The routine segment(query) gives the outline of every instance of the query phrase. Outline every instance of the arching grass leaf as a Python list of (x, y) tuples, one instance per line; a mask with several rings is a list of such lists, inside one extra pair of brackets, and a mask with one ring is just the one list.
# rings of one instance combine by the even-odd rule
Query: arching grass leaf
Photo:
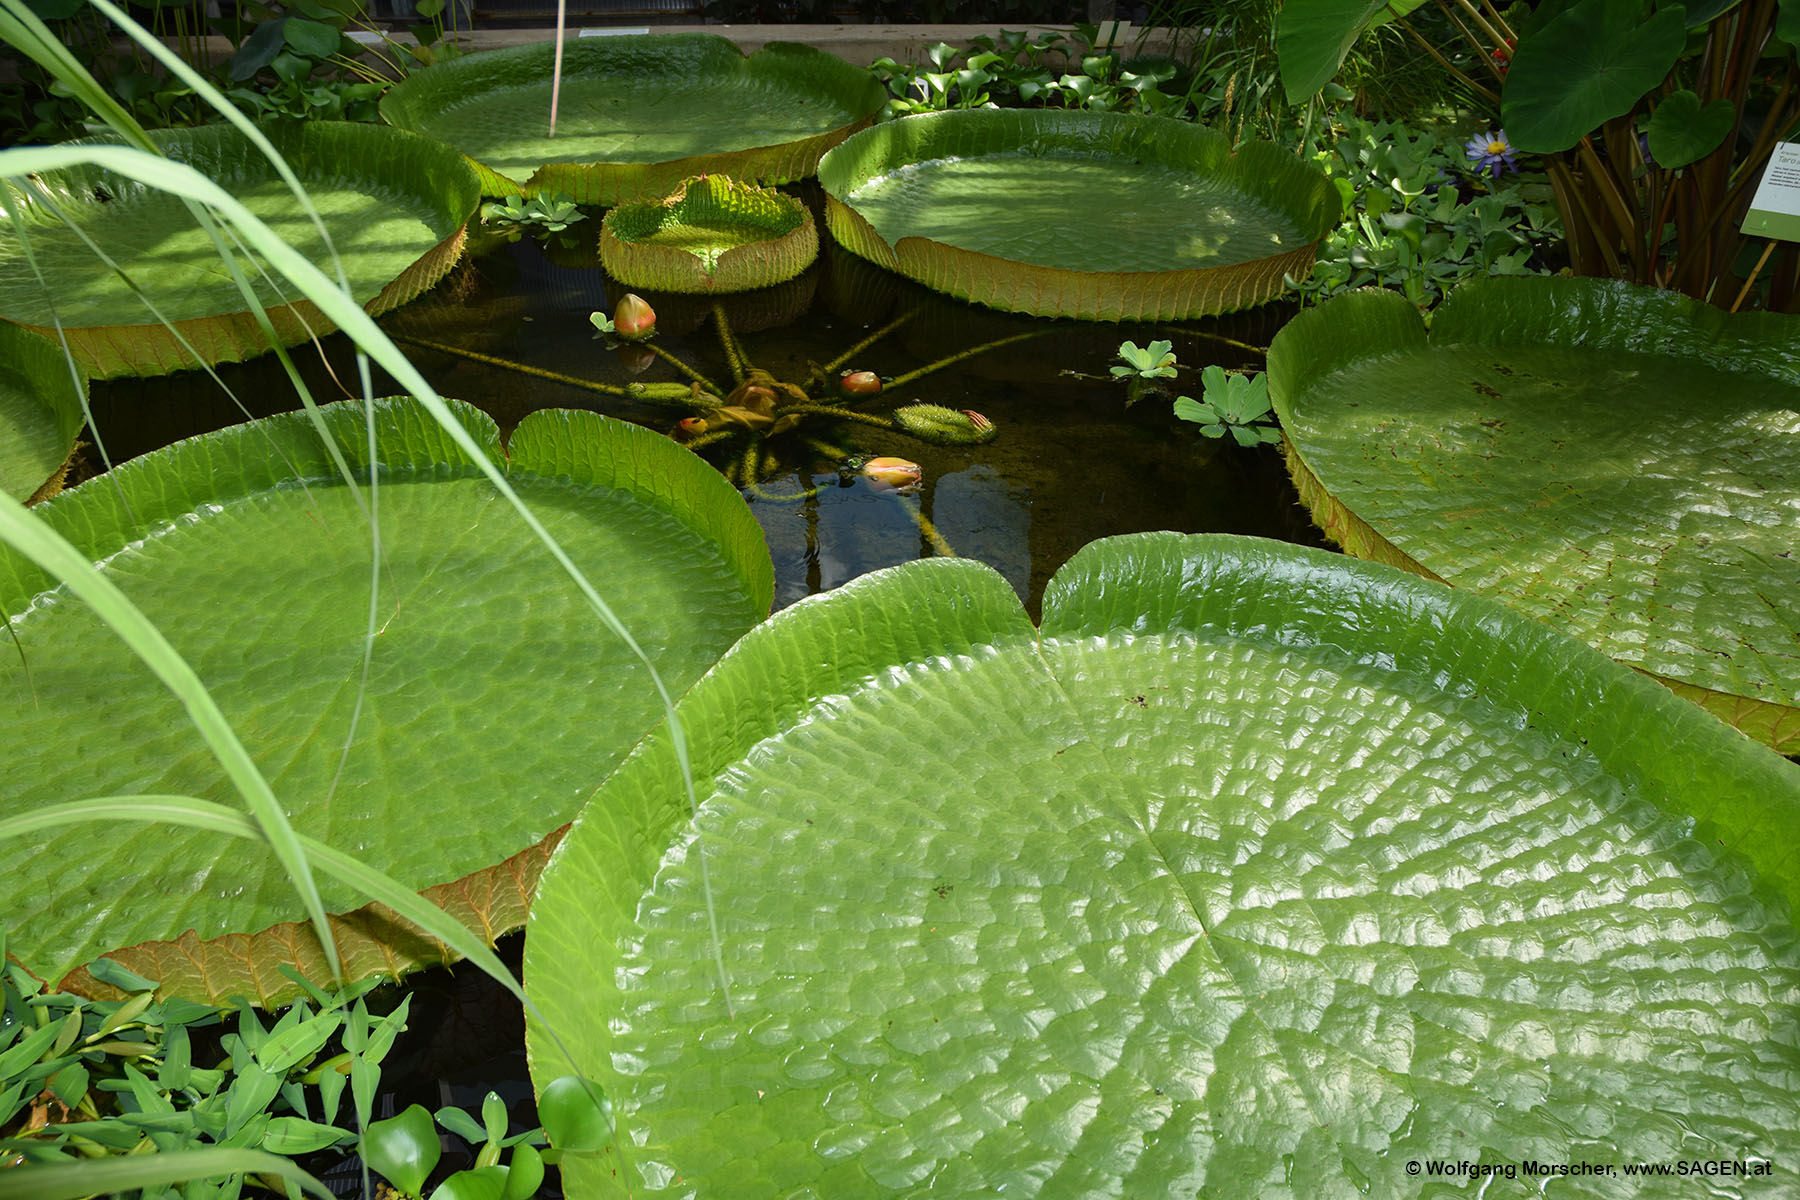
[[(522, 916), (516, 873), (536, 870), (530, 850), (555, 831), (662, 711), (640, 662), (598, 624), (540, 545), (508, 518), (493, 488), (414, 403), (384, 401), (377, 411), (383, 591), (372, 671), (347, 758), (343, 747), (358, 700), (368, 595), (369, 529), (302, 416), (282, 417), (177, 444), (47, 503), (39, 511), (111, 574), (201, 675), (289, 810), (295, 827), (417, 888), (460, 889), (460, 915), (491, 937)], [(611, 581), (617, 607), (675, 687), (692, 680), (768, 608), (773, 575), (759, 531), (735, 492), (695, 457), (648, 431), (586, 413), (543, 412), (523, 422), (508, 444), (509, 478), (586, 571)], [(170, 986), (169, 959), (187, 955), (193, 988), (216, 997), (283, 990), (280, 962), (316, 970), (316, 944), (295, 921), (292, 890), (265, 855), (199, 832), (81, 830), (0, 846), (0, 868), (14, 884), (0, 916), (13, 954), (52, 981), (102, 952), (196, 932), (178, 954), (109, 956)], [(0, 587), (22, 648), (6, 671), (5, 720), (12, 752), (0, 770), (7, 815), (89, 795), (170, 793), (229, 799), (231, 790), (180, 715), (180, 708), (90, 614), (19, 558), (0, 558)], [(340, 923), (345, 959), (397, 972), (434, 955), (425, 939), (383, 937), (384, 920)], [(365, 455), (360, 407), (332, 404), (324, 413), (359, 470)], [(492, 458), (502, 457), (493, 423), (464, 405), (459, 416)], [(350, 887), (322, 887), (331, 912), (361, 904)]]
[(1494, 278), (1465, 285), (1438, 307), (1429, 338), (1415, 310), (1395, 294), (1351, 294), (1298, 317), (1273, 341), (1269, 375), (1296, 482), (1321, 526), (1353, 554), (1394, 563), (1505, 601), (1663, 680), (1760, 740), (1791, 752), (1800, 741), (1800, 460), (1800, 318), (1773, 314), (1732, 315), (1672, 293), (1594, 280)]
[(864, 131), (827, 155), (820, 166), (828, 226), (838, 243), (871, 261), (962, 299), (1013, 311), (1096, 320), (1186, 318), (1264, 303), (1310, 270), (1316, 245), (1339, 217), (1339, 195), (1324, 176), (1268, 143), (1249, 143), (1233, 151), (1227, 138), (1198, 126), (1169, 120), (1087, 111), (968, 110), (919, 115)]
[[(743, 639), (678, 706), (705, 798), (691, 821), (665, 744), (647, 742), (588, 804), (545, 875), (527, 939), (526, 989), (613, 1106), (618, 1139), (601, 1154), (563, 1158), (565, 1185), (583, 1196), (959, 1195), (1297, 1197), (1416, 1194), (1407, 1162), (1665, 1162), (1678, 1153), (1779, 1162), (1800, 1150), (1792, 1029), (1800, 1010), (1800, 943), (1791, 921), (1800, 881), (1789, 833), (1800, 816), (1800, 772), (1575, 641), (1486, 600), (1346, 557), (1248, 539), (1150, 534), (1091, 544), (1055, 576), (1036, 631), (998, 574), (965, 561), (911, 563), (787, 609)], [(727, 1012), (707, 958), (709, 919), (696, 873), (704, 857), (736, 1010)], [(533, 1043), (540, 1082), (569, 1070)], [(1633, 1180), (1632, 1196), (1684, 1194)]]

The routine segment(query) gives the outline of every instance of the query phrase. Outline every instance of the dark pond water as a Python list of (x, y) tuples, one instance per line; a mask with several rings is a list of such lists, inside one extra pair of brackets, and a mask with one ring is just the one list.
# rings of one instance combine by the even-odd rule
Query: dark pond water
[[(1160, 529), (1237, 532), (1316, 544), (1317, 536), (1290, 487), (1276, 452), (1209, 440), (1171, 415), (1169, 399), (1152, 395), (1128, 410), (1123, 386), (1107, 374), (1121, 340), (1170, 339), (1183, 369), (1179, 390), (1197, 394), (1202, 365), (1261, 368), (1261, 350), (1291, 312), (1283, 306), (1169, 325), (1109, 325), (1029, 319), (970, 306), (925, 290), (827, 244), (818, 263), (793, 283), (727, 299), (722, 306), (748, 360), (781, 379), (804, 384), (810, 363), (829, 364), (870, 334), (900, 320), (900, 325), (844, 365), (894, 378), (987, 343), (1027, 336), (933, 372), (864, 406), (873, 413), (920, 401), (983, 413), (1000, 427), (996, 441), (975, 447), (935, 447), (899, 433), (857, 425), (810, 425), (766, 444), (774, 469), (747, 498), (764, 529), (776, 564), (777, 608), (881, 567), (950, 550), (994, 566), (1034, 611), (1049, 576), (1083, 544), (1111, 534)], [(465, 399), (492, 414), (506, 433), (534, 409), (587, 408), (666, 430), (689, 413), (590, 390), (579, 383), (680, 382), (675, 366), (638, 350), (609, 350), (587, 322), (590, 311), (611, 309), (621, 291), (599, 268), (590, 247), (598, 220), (572, 226), (579, 245), (545, 250), (528, 238), (466, 261), (436, 290), (382, 320), (441, 394)], [(236, 404), (200, 372), (160, 379), (95, 385), (92, 408), (109, 457), (118, 462), (190, 435), (244, 420)], [(660, 316), (657, 346), (729, 388), (731, 375), (707, 299), (646, 293)], [(848, 454), (898, 456), (924, 467), (924, 484), (914, 496), (878, 491), (863, 481), (840, 483), (837, 455), (814, 448), (820, 442)], [(269, 357), (218, 372), (255, 416), (300, 407), (278, 365)], [(292, 352), (318, 399), (337, 398), (356, 379), (349, 343), (336, 336)], [(724, 465), (741, 442), (706, 451)], [(379, 377), (377, 391), (398, 390)]]
[[(829, 453), (794, 435), (769, 441), (773, 470), (745, 497), (765, 530), (775, 562), (777, 608), (875, 569), (950, 551), (992, 565), (1009, 580), (1034, 613), (1048, 577), (1082, 545), (1107, 535), (1157, 529), (1235, 532), (1321, 545), (1274, 451), (1209, 440), (1172, 416), (1168, 397), (1150, 396), (1128, 410), (1123, 386), (1107, 374), (1121, 340), (1171, 339), (1184, 371), (1178, 389), (1198, 395), (1201, 366), (1261, 368), (1261, 350), (1292, 312), (1279, 304), (1245, 314), (1164, 325), (1101, 325), (1022, 318), (961, 304), (875, 268), (827, 244), (816, 265), (791, 284), (725, 300), (726, 317), (750, 362), (792, 383), (904, 316), (898, 327), (844, 364), (894, 378), (987, 343), (1031, 335), (951, 364), (866, 406), (877, 413), (917, 400), (980, 412), (998, 424), (999, 438), (981, 447), (938, 447), (879, 429), (845, 425), (802, 429)], [(598, 230), (597, 215), (574, 227), (580, 246), (544, 249), (528, 238), (464, 262), (437, 290), (382, 319), (435, 388), (485, 409), (507, 432), (532, 410), (561, 407), (591, 409), (668, 431), (687, 411), (655, 407), (580, 386), (680, 380), (669, 362), (606, 348), (587, 321), (621, 294), (587, 249)], [(433, 1110), (450, 1103), (476, 1111), (490, 1087), (509, 1101), (516, 1130), (535, 1125), (518, 1005), (478, 970), (426, 972), (409, 980), (411, 1028), (387, 1066), (378, 1116), (420, 1103)], [(156, 380), (95, 385), (92, 410), (108, 454), (115, 462), (245, 419), (237, 404), (200, 372)], [(660, 316), (657, 346), (728, 386), (730, 374), (708, 301), (646, 293)], [(218, 371), (254, 416), (300, 407), (278, 364), (268, 358)], [(924, 484), (913, 496), (878, 491), (862, 480), (839, 481), (838, 453), (901, 456), (923, 466)], [(338, 398), (357, 377), (348, 343), (336, 337), (292, 353), (317, 398)], [(361, 1176), (354, 1160), (309, 1162), (342, 1195), (360, 1194)], [(516, 965), (519, 936), (503, 945)], [(377, 393), (399, 390), (378, 374)], [(450, 1156), (442, 1170), (468, 1165)]]

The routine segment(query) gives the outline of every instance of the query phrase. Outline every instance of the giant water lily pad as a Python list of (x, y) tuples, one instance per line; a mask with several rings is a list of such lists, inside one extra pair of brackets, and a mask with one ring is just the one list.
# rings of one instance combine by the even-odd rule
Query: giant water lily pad
[(837, 241), (867, 259), (951, 295), (1011, 311), (1099, 320), (1175, 319), (1235, 310), (1268, 301), (1310, 271), (1317, 243), (1337, 221), (1341, 201), (1326, 177), (1270, 144), (1250, 142), (1234, 151), (1224, 136), (1186, 122), (1088, 111), (967, 110), (916, 116), (864, 131), (827, 155), (820, 168), (828, 226)]
[[(146, 375), (256, 356), (271, 347), (208, 237), (178, 198), (98, 168), (77, 168), (36, 176), (28, 191), (11, 193), (26, 227), (30, 253), (51, 290), (48, 297), (11, 222), (0, 217), (0, 317), (52, 336), (59, 320), (81, 365), (96, 376)], [(428, 289), (454, 265), (480, 192), (474, 174), (456, 153), (427, 139), (379, 127), (336, 122), (271, 124), (264, 131), (301, 180), (325, 224), (355, 297), (373, 314), (390, 310)], [(335, 278), (325, 245), (285, 184), (251, 143), (229, 125), (152, 133), (163, 153), (194, 167), (231, 192), (256, 215)], [(255, 265), (244, 268), (284, 345), (335, 329), (311, 302), (278, 293)], [(60, 210), (129, 275), (125, 282), (52, 209)], [(147, 308), (132, 284), (157, 305), (162, 321)]]
[(555, 135), (549, 133), (554, 47), (550, 42), (466, 56), (416, 72), (389, 91), (380, 105), (385, 120), (453, 144), (478, 166), (488, 193), (558, 192), (590, 205), (661, 197), (690, 175), (723, 174), (770, 185), (811, 177), (823, 152), (869, 122), (885, 103), (885, 93), (867, 72), (812, 47), (776, 41), (747, 57), (727, 39), (706, 33), (587, 38), (566, 45)]
[(1398, 296), (1373, 292), (1349, 295), (1303, 315), (1276, 338), (1270, 356), (1271, 395), (1288, 434), (1289, 466), (1321, 526), (1352, 553), (1391, 562), (1503, 600), (1657, 677), (1751, 735), (1792, 753), (1800, 744), (1800, 319), (1774, 314), (1730, 315), (1675, 294), (1605, 281), (1520, 278), (1465, 284), (1438, 309), (1429, 338), (1416, 312)]
[(68, 460), (84, 423), (83, 397), (86, 381), (79, 369), (72, 370), (59, 345), (18, 327), (0, 321), (0, 490), (22, 501), (44, 498), (60, 489)]
[(601, 263), (614, 278), (626, 286), (695, 293), (727, 293), (751, 290), (790, 280), (817, 259), (818, 237), (811, 214), (800, 200), (772, 189), (739, 183), (725, 176), (713, 175), (686, 180), (670, 195), (657, 201), (622, 204), (610, 210), (603, 221), (598, 250)]
[[(984, 1195), (1344, 1198), (1418, 1194), (1408, 1163), (1618, 1163), (1690, 1157), (1784, 1163), (1799, 1153), (1800, 940), (1793, 925), (1800, 771), (1582, 644), (1485, 599), (1335, 554), (1242, 538), (1147, 534), (1089, 545), (1051, 581), (1036, 630), (999, 574), (965, 561), (911, 563), (792, 607), (746, 636), (680, 704), (702, 800), (693, 820), (665, 737), (645, 744), (588, 804), (546, 869), (527, 937), (527, 992), (610, 1102), (618, 1139), (602, 1153), (563, 1159), (570, 1194), (703, 1197)], [(1690, 1196), (1691, 1180), (1632, 1180), (1580, 1195)], [(538, 1084), (571, 1070), (537, 1023), (528, 1032)], [(731, 1007), (720, 989), (710, 928), (715, 918)]]
[[(393, 400), (378, 407), (381, 539), (378, 629), (366, 686), (362, 682), (371, 554), (367, 521), (298, 413), (175, 444), (49, 501), (39, 511), (86, 552), (145, 611), (206, 682), (293, 817), (294, 826), (420, 889), (438, 884), (474, 928), (493, 936), (518, 923), (537, 844), (570, 819), (596, 784), (662, 713), (642, 664), (600, 624), (544, 548), (416, 404)], [(508, 441), (509, 478), (650, 653), (671, 688), (684, 688), (768, 609), (773, 573), (758, 529), (739, 496), (699, 459), (649, 431), (589, 413), (544, 411), (525, 419)], [(175, 943), (113, 956), (185, 995), (269, 997), (290, 986), (277, 970), (287, 960), (323, 974), (291, 889), (270, 856), (212, 835), (154, 827), (71, 831), (0, 848), (8, 951), (51, 980), (106, 951), (152, 941)], [(91, 796), (174, 793), (234, 802), (234, 794), (177, 703), (86, 607), (11, 555), (0, 559), (0, 586), (19, 646), (6, 664), (0, 814)], [(405, 970), (435, 949), (375, 918), (342, 925), (339, 943), (354, 974)], [(365, 452), (360, 405), (324, 410), (353, 463)], [(497, 462), (502, 455), (495, 425), (462, 405), (462, 419)], [(329, 911), (356, 910), (359, 897), (321, 878)]]

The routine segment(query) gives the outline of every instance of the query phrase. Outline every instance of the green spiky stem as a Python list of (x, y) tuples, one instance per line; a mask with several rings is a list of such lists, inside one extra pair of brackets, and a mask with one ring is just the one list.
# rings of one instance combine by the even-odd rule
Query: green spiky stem
[(690, 379), (701, 384), (707, 391), (717, 395), (723, 395), (728, 389), (721, 388), (706, 376), (690, 366), (674, 355), (653, 342), (645, 342), (640, 344), (671, 365)]
[(950, 558), (959, 557), (930, 519), (922, 512), (922, 507), (907, 502), (907, 497), (896, 492), (895, 497), (905, 511), (912, 517), (920, 532), (938, 556)]
[(823, 370), (828, 373), (839, 370), (853, 358), (903, 325), (917, 315), (923, 306), (914, 306), (851, 347), (837, 358), (824, 365)]
[(742, 384), (752, 369), (730, 329), (728, 320), (721, 303), (715, 299), (712, 305), (712, 314), (716, 332), (727, 357), (736, 384)]
[(1055, 327), (1007, 336), (951, 355), (895, 378), (887, 384), (886, 390), (891, 390), (913, 382), (936, 371), (977, 355), (1012, 344), (1054, 332)]
[(454, 346), (390, 331), (389, 336), (396, 342), (412, 345), (449, 355), (557, 382), (576, 388), (618, 396), (631, 396), (625, 387), (600, 383)]
[(1178, 326), (1157, 327), (1156, 333), (1172, 333), (1188, 336), (1201, 337), (1266, 357), (1267, 347), (1245, 342), (1214, 332), (1195, 330)]
[(737, 464), (738, 486), (747, 487), (752, 486), (758, 481), (757, 470), (759, 460), (760, 442), (756, 439), (751, 439), (742, 457)]
[(773, 502), (786, 502), (813, 498), (822, 493), (828, 485), (816, 485), (800, 489), (791, 493), (775, 493), (767, 490), (759, 483), (749, 483), (745, 489), (758, 498)]
[(735, 429), (726, 429), (702, 433), (683, 444), (690, 450), (696, 451), (701, 448), (727, 439), (743, 431)]
[(784, 413), (798, 416), (815, 415), (865, 424), (890, 431), (904, 431), (890, 418), (861, 412), (841, 406), (818, 403), (801, 405), (797, 404), (785, 407)]

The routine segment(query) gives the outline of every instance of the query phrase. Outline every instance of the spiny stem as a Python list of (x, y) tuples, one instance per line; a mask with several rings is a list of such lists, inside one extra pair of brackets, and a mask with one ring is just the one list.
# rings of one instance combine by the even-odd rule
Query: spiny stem
[(851, 347), (837, 358), (823, 365), (823, 370), (828, 373), (840, 369), (853, 358), (912, 319), (922, 310), (922, 306), (915, 306), (880, 328)]
[(835, 405), (820, 404), (789, 405), (782, 410), (786, 414), (799, 415), (818, 415), (865, 424), (893, 432), (897, 427), (891, 418), (874, 415)]
[(389, 336), (396, 342), (417, 346), (437, 352), (554, 381), (576, 388), (619, 396), (630, 396), (626, 388), (584, 379), (446, 344), (390, 331)]
[(896, 499), (900, 501), (903, 508), (913, 519), (923, 536), (938, 556), (954, 558), (958, 556), (930, 519), (922, 512), (922, 506), (916, 506), (908, 502), (906, 497), (896, 494)]
[(712, 305), (712, 314), (716, 331), (731, 368), (735, 383), (742, 385), (750, 371), (751, 367), (731, 331), (722, 304), (715, 300)]
[(804, 488), (792, 493), (774, 493), (763, 488), (761, 484), (753, 482), (746, 485), (746, 490), (758, 498), (773, 502), (782, 502), (809, 499), (822, 493), (828, 485), (816, 485)]
[(680, 359), (653, 342), (645, 342), (641, 344), (692, 380), (699, 383), (711, 393), (722, 396), (727, 389), (722, 389), (706, 376), (688, 365)]
[(998, 339), (943, 358), (892, 380), (884, 390), (897, 388), (915, 381), (938, 370), (985, 352), (1055, 331), (1053, 328), (1033, 330)]

